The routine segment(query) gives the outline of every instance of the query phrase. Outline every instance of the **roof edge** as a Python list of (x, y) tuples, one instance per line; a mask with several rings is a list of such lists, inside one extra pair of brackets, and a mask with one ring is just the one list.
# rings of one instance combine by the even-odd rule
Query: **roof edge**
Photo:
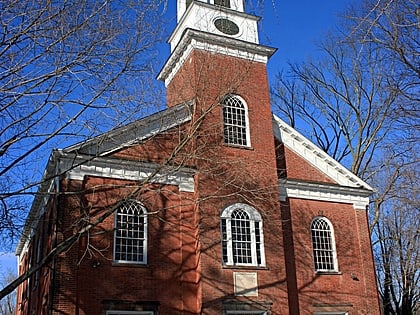
[(352, 173), (340, 163), (331, 157), (312, 142), (277, 116), (273, 114), (273, 124), (275, 137), (282, 141), (286, 146), (324, 174), (335, 181), (340, 185), (357, 188), (362, 188), (371, 192), (371, 193), (375, 190), (359, 177)]
[(227, 55), (253, 60), (256, 62), (262, 62), (267, 63), (268, 60), (278, 49), (267, 46), (227, 37), (187, 28), (184, 32), (181, 39), (162, 68), (157, 77), (157, 79), (165, 82), (166, 87), (187, 58), (193, 49), (205, 50), (211, 52), (216, 52)]

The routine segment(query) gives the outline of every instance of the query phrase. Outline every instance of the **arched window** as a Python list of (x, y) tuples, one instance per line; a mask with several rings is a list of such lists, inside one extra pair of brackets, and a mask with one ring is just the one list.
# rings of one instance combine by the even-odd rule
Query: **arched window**
[(224, 142), (228, 144), (244, 146), (250, 146), (249, 135), (248, 117), (247, 108), (245, 102), (239, 96), (233, 95), (229, 95), (224, 98), (222, 102), (223, 114)]
[(145, 264), (147, 261), (147, 211), (142, 205), (142, 204), (136, 201), (128, 201), (124, 203), (117, 209), (115, 217), (114, 242), (114, 261), (120, 263), (134, 263)]
[(223, 211), (221, 215), (222, 250), (222, 255), (223, 263), (227, 265), (242, 265), (265, 266), (264, 248), (262, 222), (261, 216), (256, 209), (248, 205), (238, 203), (227, 207)]
[(312, 241), (313, 247), (313, 251), (315, 270), (320, 272), (325, 271), (325, 272), (338, 271), (337, 262), (336, 252), (333, 227), (331, 223), (327, 218), (323, 217), (317, 217), (312, 221), (311, 228)]
[(217, 5), (225, 7), (230, 8), (230, 0), (214, 0), (214, 4)]

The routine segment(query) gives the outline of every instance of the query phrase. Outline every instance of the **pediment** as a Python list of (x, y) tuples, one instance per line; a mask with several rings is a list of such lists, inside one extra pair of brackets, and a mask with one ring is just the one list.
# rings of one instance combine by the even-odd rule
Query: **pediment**
[(340, 163), (335, 160), (288, 124), (275, 115), (273, 115), (273, 124), (274, 136), (286, 147), (317, 170), (332, 180), (336, 185), (360, 189), (364, 189), (370, 191), (374, 191), (370, 186), (357, 176), (352, 173)]

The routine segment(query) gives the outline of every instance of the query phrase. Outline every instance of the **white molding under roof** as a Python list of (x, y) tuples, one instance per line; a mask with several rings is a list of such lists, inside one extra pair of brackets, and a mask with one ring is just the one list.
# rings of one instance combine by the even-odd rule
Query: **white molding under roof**
[(194, 175), (195, 171), (189, 168), (174, 166), (162, 165), (154, 163), (149, 163), (134, 161), (103, 157), (92, 158), (91, 156), (82, 155), (66, 154), (62, 153), (59, 163), (58, 170), (61, 173), (65, 173), (68, 179), (77, 180), (82, 180), (87, 176), (93, 176), (134, 181), (147, 181), (153, 183), (165, 184), (178, 186), (181, 192), (194, 192)]
[(166, 63), (158, 75), (158, 79), (164, 81), (167, 87), (168, 85), (187, 59), (191, 52), (195, 49), (206, 51), (212, 53), (216, 53), (236, 57), (266, 64), (271, 55), (276, 51), (276, 49), (266, 46), (256, 44), (218, 35), (208, 33), (191, 29), (186, 29), (180, 41), (174, 50)]
[(361, 179), (352, 173), (342, 165), (331, 157), (294, 129), (274, 114), (273, 116), (273, 123), (274, 135), (289, 149), (301, 157), (317, 169), (337, 183), (339, 185), (354, 188), (360, 188), (368, 191), (372, 194), (373, 188), (371, 187)]
[(292, 198), (330, 202), (352, 204), (355, 210), (366, 210), (369, 203), (369, 196), (372, 192), (365, 189), (320, 183), (315, 183), (292, 180), (281, 179), (279, 182), (279, 188), (280, 200), (286, 201), (286, 198)]

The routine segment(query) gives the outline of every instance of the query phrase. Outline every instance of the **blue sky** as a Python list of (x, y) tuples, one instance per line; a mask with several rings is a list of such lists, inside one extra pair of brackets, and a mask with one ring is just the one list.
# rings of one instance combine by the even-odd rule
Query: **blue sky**
[[(279, 49), (269, 62), (268, 68), (270, 78), (274, 78), (275, 74), (282, 70), (286, 70), (287, 62), (301, 62), (310, 56), (315, 56), (317, 48), (315, 42), (321, 39), (327, 30), (334, 28), (337, 23), (337, 15), (344, 10), (349, 0), (324, 0), (320, 1), (308, 0), (266, 0), (265, 5), (264, 12), (261, 12), (262, 16), (262, 23), (260, 27), (260, 39), (261, 43)], [(6, 254), (0, 252), (0, 275), (8, 268), (16, 269), (16, 259), (12, 253)], [(175, 11), (176, 3), (174, 0), (170, 0), (168, 17), (171, 21), (175, 21)], [(169, 44), (164, 50), (169, 55)]]
[[(310, 57), (316, 58), (317, 48), (316, 42), (322, 39), (326, 32), (335, 28), (338, 23), (338, 17), (345, 10), (349, 3), (355, 3), (357, 0), (324, 0), (320, 1), (300, 0), (265, 0), (263, 9), (258, 8), (257, 14), (261, 17), (261, 22), (259, 26), (260, 36), (260, 43), (278, 49), (268, 63), (268, 73), (271, 82), (279, 71), (287, 71), (288, 62), (295, 63), (303, 62)], [(168, 7), (167, 15), (169, 32), (175, 27), (176, 19), (176, 0), (170, 0)], [(162, 66), (169, 53), (169, 44), (164, 43), (161, 47), (159, 59)], [(256, 3), (258, 0), (248, 0), (252, 3)]]
[(336, 27), (338, 20), (337, 18), (345, 9), (350, 0), (324, 0), (320, 1), (300, 0), (266, 0), (265, 3), (264, 15), (262, 17), (262, 26), (260, 30), (260, 39), (263, 43), (278, 49), (277, 53), (273, 56), (268, 65), (270, 78), (276, 73), (287, 68), (287, 62), (301, 62), (310, 57), (316, 55), (317, 49), (316, 42), (322, 39), (327, 31)]

